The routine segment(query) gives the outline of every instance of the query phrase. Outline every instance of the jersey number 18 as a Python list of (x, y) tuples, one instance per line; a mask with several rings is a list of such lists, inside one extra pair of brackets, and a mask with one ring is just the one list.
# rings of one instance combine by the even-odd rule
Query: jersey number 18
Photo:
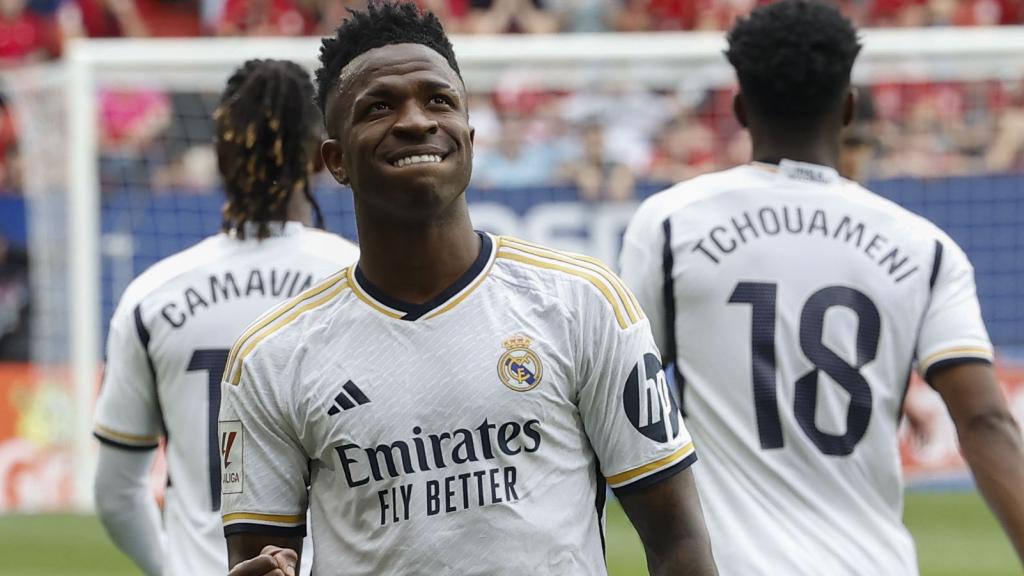
[[(799, 340), (801, 349), (814, 368), (795, 382), (794, 414), (802, 430), (823, 454), (836, 456), (850, 455), (867, 430), (872, 410), (872, 392), (860, 369), (877, 357), (880, 334), (880, 317), (877, 307), (865, 294), (847, 286), (829, 286), (815, 292), (803, 306), (800, 319)], [(752, 369), (755, 409), (761, 447), (766, 450), (782, 448), (784, 443), (777, 399), (776, 340), (776, 319), (777, 283), (740, 282), (729, 299), (730, 304), (748, 304), (752, 306)], [(850, 395), (845, 434), (830, 434), (819, 429), (815, 422), (820, 371), (824, 372)], [(846, 307), (858, 316), (856, 340), (856, 363), (852, 365), (826, 346), (822, 339), (826, 312), (836, 306)]]

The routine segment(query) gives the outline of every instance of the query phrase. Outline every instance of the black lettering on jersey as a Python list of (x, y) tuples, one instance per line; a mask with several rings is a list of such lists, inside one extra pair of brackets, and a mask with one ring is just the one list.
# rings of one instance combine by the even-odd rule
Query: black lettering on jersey
[(308, 275), (303, 283), (298, 290), (288, 295), (293, 296), (298, 293), (305, 291), (312, 287), (314, 279), (312, 275)]
[(536, 428), (540, 426), (540, 422), (537, 420), (528, 420), (523, 427), (524, 435), (534, 441), (533, 447), (524, 445), (524, 451), (528, 453), (532, 453), (537, 451), (541, 444), (541, 437), (539, 432)]
[(743, 222), (742, 223), (735, 218), (730, 219), (735, 230), (736, 234), (745, 245), (748, 242), (746, 232), (749, 231), (754, 239), (759, 238), (760, 236), (749, 214), (745, 212), (742, 215)]
[(217, 305), (218, 301), (218, 294), (220, 299), (226, 301), (230, 299), (232, 295), (236, 298), (240, 297), (240, 290), (231, 272), (226, 272), (223, 277), (223, 281), (214, 274), (209, 275), (209, 291), (212, 303)]
[(843, 216), (835, 230), (832, 236), (835, 239), (845, 232), (844, 241), (849, 244), (856, 234), (856, 239), (855, 246), (860, 249), (862, 242), (865, 229), (863, 222), (858, 222), (856, 226), (852, 226), (852, 219), (848, 216)]
[(251, 296), (254, 292), (258, 292), (260, 296), (266, 296), (263, 277), (259, 269), (253, 269), (250, 273), (246, 288), (246, 297)]
[(489, 423), (487, 419), (485, 418), (481, 425), (476, 428), (481, 441), (481, 448), (484, 459), (490, 459), (494, 458), (492, 447), (490, 441), (490, 431), (496, 428), (494, 425)]
[(498, 443), (499, 447), (503, 453), (510, 456), (517, 454), (522, 450), (522, 446), (512, 446), (512, 440), (519, 436), (521, 429), (520, 425), (515, 422), (509, 422), (502, 425), (498, 431)]
[[(453, 440), (456, 436), (460, 437), (452, 452), (452, 459), (454, 463), (461, 464), (472, 461), (477, 461), (472, 432), (465, 429), (458, 429), (453, 432)], [(460, 449), (462, 453), (460, 456)]]
[(186, 317), (184, 313), (177, 310), (176, 304), (172, 302), (161, 308), (161, 316), (175, 329), (179, 328), (184, 325), (186, 321)]
[[(459, 428), (450, 433), (426, 434), (419, 425), (413, 428), (414, 437), (410, 440), (402, 439), (366, 448), (354, 443), (343, 444), (333, 447), (339, 458), (348, 486), (353, 488), (373, 482), (381, 482), (422, 472), (507, 457), (512, 458), (537, 452), (542, 446), (541, 422), (536, 418), (523, 423), (512, 421), (497, 425), (491, 424), (486, 420), (476, 428)], [(492, 448), (496, 444), (500, 452), (496, 455)]]
[(904, 255), (900, 259), (900, 252), (898, 248), (894, 247), (879, 261), (879, 266), (884, 266), (889, 263), (888, 273), (891, 275), (895, 275), (909, 260), (909, 255)]
[(185, 297), (189, 310), (189, 316), (195, 316), (196, 308), (200, 307), (209, 308), (209, 305), (205, 299), (193, 288), (190, 287), (185, 290)]
[(826, 221), (825, 212), (819, 209), (814, 211), (808, 231), (808, 235), (813, 234), (816, 230), (821, 232), (822, 236), (828, 237), (828, 231)]
[(877, 253), (877, 249), (881, 248), (883, 244), (887, 243), (887, 239), (879, 234), (875, 233), (864, 250), (865, 254), (872, 258), (875, 258)]
[(311, 287), (314, 282), (314, 275), (298, 270), (290, 270), (282, 271), (272, 268), (268, 270), (253, 268), (245, 276), (244, 292), (239, 281), (242, 276), (229, 271), (211, 274), (196, 284), (185, 288), (180, 297), (162, 306), (160, 314), (174, 330), (183, 327), (189, 319), (205, 309), (243, 297), (264, 297), (271, 296), (277, 298), (291, 297)]
[(771, 207), (764, 207), (759, 210), (758, 214), (762, 229), (767, 235), (772, 236), (777, 235), (781, 230), (781, 222), (777, 212)]
[[(798, 207), (793, 208), (789, 207), (783, 207), (783, 218), (786, 230), (793, 234), (799, 234), (803, 229), (803, 215), (802, 208)], [(792, 212), (792, 222), (791, 219), (791, 210)]]
[(286, 271), (283, 276), (279, 286), (277, 282), (278, 272), (275, 268), (270, 271), (270, 278), (271, 292), (272, 296), (277, 297), (284, 293), (284, 289), (292, 273), (290, 271)]
[[(423, 484), (424, 512), (427, 517), (458, 512), (474, 506), (479, 507), (489, 506), (505, 502), (514, 503), (520, 500), (516, 485), (519, 474), (514, 466), (496, 467), (429, 480)], [(396, 512), (391, 512), (392, 507), (403, 505), (385, 490), (377, 493), (381, 506), (381, 521), (383, 526), (386, 521), (397, 522), (401, 520)]]
[(722, 244), (718, 237), (719, 235), (726, 234), (729, 230), (719, 225), (718, 227), (712, 228), (710, 234), (710, 239), (723, 254), (728, 254), (736, 250), (737, 244), (735, 240), (730, 240), (730, 242), (727, 246)]
[(299, 278), (299, 274), (297, 273), (293, 275), (292, 282), (288, 290), (289, 297), (292, 297), (297, 294), (296, 287)]
[(913, 255), (898, 246), (892, 245), (887, 237), (879, 233), (870, 231), (865, 223), (848, 215), (828, 213), (825, 209), (783, 205), (779, 206), (763, 206), (753, 211), (740, 213), (709, 227), (706, 233), (694, 243), (691, 252), (703, 254), (712, 264), (717, 265), (729, 255), (758, 240), (783, 234), (800, 235), (813, 241), (834, 241), (843, 243), (863, 253), (897, 284), (917, 273), (920, 267), (913, 261)]
[(396, 450), (400, 458), (404, 474), (411, 474), (415, 472), (410, 455), (409, 447), (406, 442), (399, 440), (389, 444), (381, 444), (373, 448), (369, 448), (365, 450), (373, 478), (377, 481), (381, 481), (384, 477), (381, 472), (382, 463), (391, 479), (400, 475), (396, 466), (395, 454)]

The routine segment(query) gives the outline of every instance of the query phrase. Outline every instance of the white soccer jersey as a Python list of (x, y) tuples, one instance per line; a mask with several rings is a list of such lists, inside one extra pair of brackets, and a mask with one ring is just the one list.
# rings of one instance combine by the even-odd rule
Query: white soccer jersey
[(165, 500), (164, 518), (167, 535), (165, 575), (226, 574), (227, 568), (226, 548), (220, 521), (220, 452), (216, 427), (222, 372), (232, 344), (247, 325), (276, 304), (303, 291), (358, 258), (357, 247), (337, 236), (292, 222), (272, 227), (273, 236), (260, 241), (252, 237), (243, 241), (223, 232), (152, 266), (128, 286), (111, 320), (104, 380), (97, 407), (95, 433), (101, 442), (128, 449), (154, 449), (160, 437), (165, 435), (169, 477)]
[(785, 161), (779, 166), (752, 164), (693, 179), (647, 199), (627, 229), (621, 260), (623, 275), (648, 314), (662, 349), (676, 358), (686, 420), (705, 461), (696, 474), (719, 567), (723, 576), (916, 575), (914, 544), (902, 523), (902, 484), (897, 434), (903, 398), (915, 358), (921, 375), (949, 362), (990, 361), (992, 352), (977, 302), (972, 267), (958, 246), (934, 225), (821, 166)]
[(697, 458), (661, 369), (659, 353), (637, 303), (616, 277), (599, 262), (510, 239), (482, 235), (482, 251), (470, 271), (434, 301), (417, 307), (392, 300), (371, 285), (354, 266), (267, 315), (248, 329), (235, 346), (225, 376), (220, 428), (224, 444), (234, 447), (224, 452), (224, 521), (226, 534), (249, 531), (302, 533), (307, 505), (311, 511), (315, 574), (378, 575), (604, 575), (603, 514), (606, 483), (617, 491), (641, 490), (685, 469)]

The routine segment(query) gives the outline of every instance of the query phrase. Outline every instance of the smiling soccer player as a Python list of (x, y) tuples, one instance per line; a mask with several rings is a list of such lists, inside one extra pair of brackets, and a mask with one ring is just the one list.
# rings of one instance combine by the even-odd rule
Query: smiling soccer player
[(605, 574), (603, 518), (606, 485), (617, 491), (644, 544), (652, 574), (716, 574), (690, 466), (697, 458), (664, 375), (649, 326), (632, 295), (604, 265), (591, 259), (473, 230), (464, 193), (471, 175), (473, 131), (469, 124), (466, 92), (449, 42), (436, 18), (408, 3), (379, 3), (352, 15), (323, 46), (318, 81), (329, 137), (321, 149), (335, 180), (352, 187), (362, 252), (359, 263), (265, 316), (239, 338), (224, 375), (221, 431), (239, 436), (224, 487), (224, 521), (234, 576), (291, 573), (299, 559), (294, 550), (305, 530), (306, 509), (311, 510), (315, 574)]

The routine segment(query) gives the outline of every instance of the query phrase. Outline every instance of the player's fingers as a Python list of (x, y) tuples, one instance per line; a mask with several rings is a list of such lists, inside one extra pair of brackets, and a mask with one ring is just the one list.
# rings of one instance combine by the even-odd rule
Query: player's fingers
[(268, 576), (278, 569), (278, 564), (274, 557), (268, 554), (261, 554), (261, 555), (242, 562), (234, 566), (227, 575), (230, 576)]
[(298, 555), (294, 550), (288, 549), (278, 549), (280, 550), (272, 554), (277, 562), (277, 566), (283, 571), (285, 576), (296, 576), (296, 568), (298, 561)]

